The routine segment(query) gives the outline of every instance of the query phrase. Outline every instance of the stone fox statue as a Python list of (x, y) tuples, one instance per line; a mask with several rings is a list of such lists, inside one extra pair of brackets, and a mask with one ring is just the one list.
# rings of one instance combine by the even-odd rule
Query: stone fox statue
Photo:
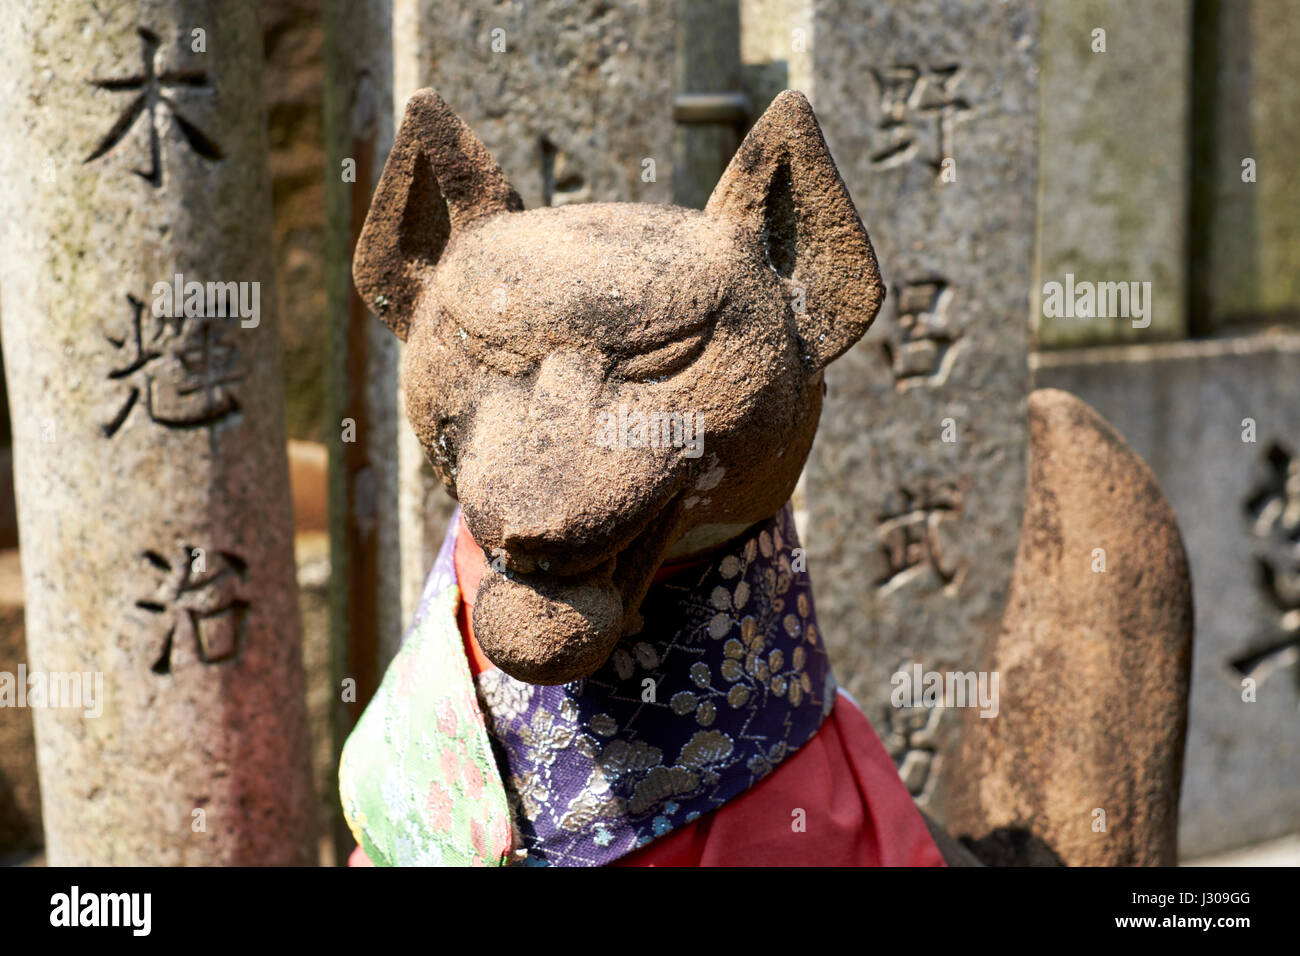
[[(803, 95), (783, 92), (751, 130), (702, 211), (660, 205), (590, 204), (527, 211), (484, 145), (434, 91), (412, 97), (357, 244), (353, 278), (366, 303), (406, 344), (403, 370), (408, 417), (443, 485), (461, 503), (402, 649), (347, 744), (340, 770), (344, 810), (359, 844), (355, 862), (496, 865), (936, 864), (974, 860), (961, 845), (921, 817), (865, 716), (834, 683), (788, 501), (814, 438), (823, 398), (823, 369), (862, 337), (886, 296), (872, 246)], [(1120, 479), (1142, 512), (1138, 529), (1114, 518), (1115, 501), (1077, 507), (1068, 527), (1050, 502), (1029, 508), (1035, 575), (994, 655), (1021, 685), (1039, 733), (1013, 722), (1018, 691), (1004, 690), (1000, 734), (973, 727), (969, 803), (953, 811), (971, 845), (1006, 855), (1030, 845), (1049, 862), (1170, 862), (1180, 763), (1189, 633), (1185, 566), (1174, 520), (1146, 469), (1087, 407), (1057, 392), (1031, 403), (1037, 450), (1065, 431), (1090, 466)], [(1115, 551), (1158, 555), (1161, 567), (1147, 566), (1146, 604), (1077, 612), (1044, 632), (1054, 588), (1071, 588), (1064, 547), (1090, 547), (1093, 530)], [(1126, 753), (1119, 772), (1069, 738), (1086, 710)], [(1077, 662), (1093, 695), (1085, 705), (1055, 698)], [(1120, 836), (1097, 836), (1087, 813), (1099, 805), (1122, 821)], [(1018, 760), (990, 759), (985, 743)], [(1124, 737), (1126, 714), (1141, 740)], [(1127, 614), (1121, 636), (1109, 624)]]

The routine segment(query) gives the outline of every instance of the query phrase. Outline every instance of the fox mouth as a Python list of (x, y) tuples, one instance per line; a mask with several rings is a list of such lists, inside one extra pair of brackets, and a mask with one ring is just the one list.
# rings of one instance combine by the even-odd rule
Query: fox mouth
[(561, 684), (591, 675), (606, 661), (621, 638), (639, 629), (638, 608), (661, 562), (677, 536), (681, 511), (674, 497), (627, 546), (584, 572), (554, 575), (537, 567), (527, 573), (486, 569), (474, 601), (472, 625), (476, 641), (491, 662), (516, 679), (533, 684)]

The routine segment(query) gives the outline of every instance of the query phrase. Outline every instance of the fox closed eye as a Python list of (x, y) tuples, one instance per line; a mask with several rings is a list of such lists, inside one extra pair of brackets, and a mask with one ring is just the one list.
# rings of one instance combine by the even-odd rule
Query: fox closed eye
[(688, 367), (702, 353), (710, 338), (713, 326), (711, 322), (682, 337), (637, 354), (626, 357), (616, 366), (616, 374), (625, 381), (642, 382), (665, 378), (674, 375)]
[(522, 354), (478, 336), (469, 333), (463, 329), (457, 329), (457, 336), (474, 358), (498, 372), (513, 378), (524, 377), (536, 367), (534, 361)]
[[(703, 352), (712, 332), (711, 322), (690, 332), (684, 337), (666, 342), (636, 354), (621, 356), (614, 368), (615, 375), (624, 381), (645, 382), (666, 378), (684, 370)], [(536, 369), (536, 362), (527, 356), (458, 328), (455, 334), (474, 359), (501, 374), (520, 379)]]

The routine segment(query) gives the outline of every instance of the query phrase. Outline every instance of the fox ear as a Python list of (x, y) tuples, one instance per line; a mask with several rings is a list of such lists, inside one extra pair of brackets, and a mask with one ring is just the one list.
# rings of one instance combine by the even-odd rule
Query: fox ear
[(794, 302), (797, 329), (804, 354), (813, 371), (822, 369), (860, 339), (876, 316), (885, 295), (872, 245), (831, 157), (809, 103), (802, 93), (786, 90), (775, 99), (748, 134), (714, 190), (706, 207), (706, 215), (733, 222), (751, 237), (772, 269), (780, 275)]
[(479, 219), (504, 212), (522, 210), (521, 200), (490, 153), (472, 131), (431, 88), (417, 92), (407, 103), (405, 114), (371, 202), (357, 245), (353, 262), (353, 280), (363, 300), (401, 339), (405, 339), (416, 299), (428, 271), (436, 265), (452, 233)]

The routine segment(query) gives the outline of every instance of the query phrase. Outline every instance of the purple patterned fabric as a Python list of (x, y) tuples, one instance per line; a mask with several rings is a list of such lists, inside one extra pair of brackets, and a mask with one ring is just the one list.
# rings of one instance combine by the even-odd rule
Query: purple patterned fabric
[[(816, 624), (812, 595), (789, 505), (716, 559), (653, 585), (642, 605), (643, 629), (621, 641), (609, 660), (592, 677), (560, 686), (528, 685), (494, 669), (477, 676), (478, 693), (514, 815), (516, 839), (528, 865), (588, 866), (608, 863), (723, 805), (758, 782), (815, 734), (834, 705), (835, 684)], [(448, 568), (454, 573), (450, 541), (445, 545), (429, 581), (445, 581)]]

